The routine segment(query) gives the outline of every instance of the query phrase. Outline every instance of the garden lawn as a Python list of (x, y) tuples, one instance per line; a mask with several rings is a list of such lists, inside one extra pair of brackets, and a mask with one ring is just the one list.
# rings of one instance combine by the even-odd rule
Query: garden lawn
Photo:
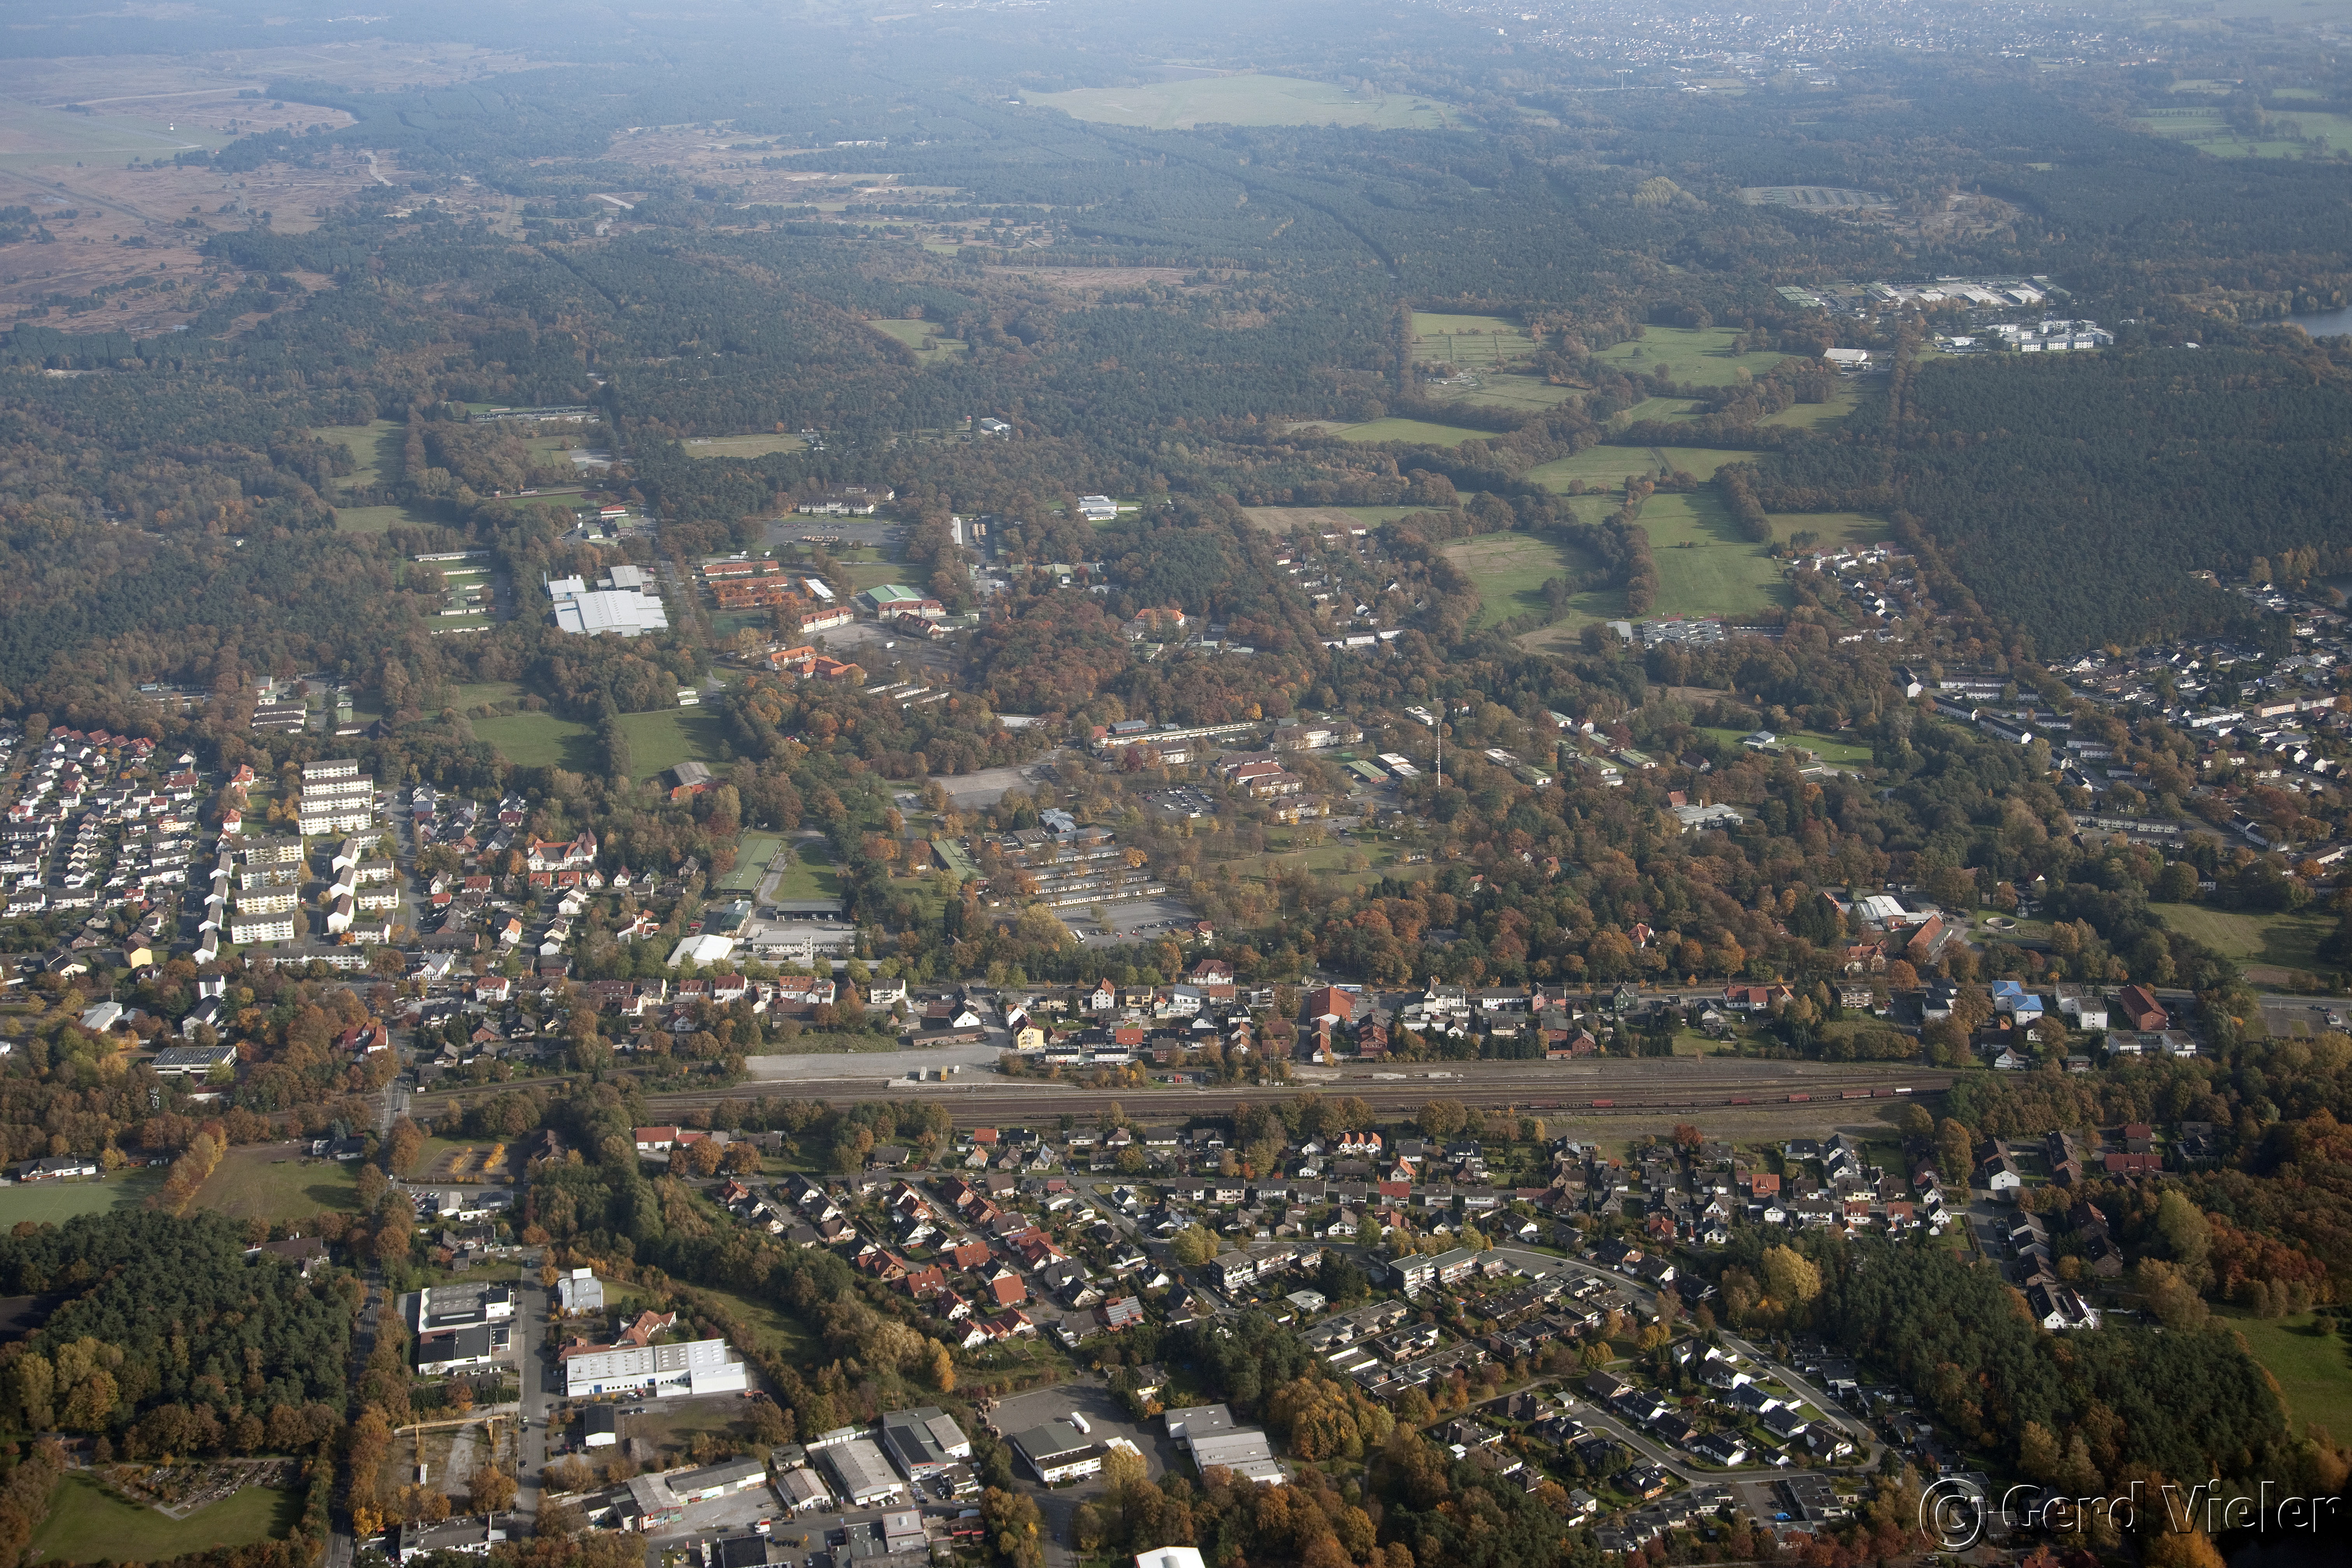
[(178, 1521), (155, 1510), (114, 1497), (86, 1474), (68, 1473), (60, 1483), (47, 1517), (33, 1536), (32, 1559), (62, 1563), (161, 1561), (216, 1548), (240, 1546), (285, 1536), (300, 1516), (300, 1497), (291, 1490), (248, 1487)]
[(2196, 904), (2159, 903), (2152, 906), (2169, 928), (2200, 942), (2236, 963), (2273, 968), (2312, 970), (2319, 967), (2315, 946), (2332, 931), (2334, 922), (2324, 915), (2305, 912), (2225, 910)]
[(369, 487), (377, 482), (386, 463), (397, 466), (399, 444), (404, 439), (404, 426), (395, 421), (380, 419), (367, 425), (315, 427), (310, 433), (329, 444), (343, 447), (352, 457), (357, 466), (353, 473), (331, 480), (335, 490)]
[(2309, 1315), (2267, 1320), (2254, 1319), (2224, 1308), (2216, 1311), (2225, 1325), (2242, 1334), (2251, 1355), (2275, 1377), (2286, 1403), (2291, 1430), (2299, 1435), (2305, 1425), (2315, 1423), (2326, 1427), (2337, 1443), (2352, 1431), (2352, 1343), (2330, 1332), (2314, 1333), (2315, 1319)]
[(233, 1218), (279, 1221), (305, 1219), (325, 1211), (355, 1212), (359, 1206), (356, 1193), (356, 1166), (329, 1160), (307, 1161), (307, 1144), (274, 1143), (231, 1148), (197, 1194), (194, 1206), (214, 1210)]

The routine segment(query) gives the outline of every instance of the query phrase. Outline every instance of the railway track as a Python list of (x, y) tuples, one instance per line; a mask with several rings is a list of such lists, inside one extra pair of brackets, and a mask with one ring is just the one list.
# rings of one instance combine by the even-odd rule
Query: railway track
[[(1096, 1112), (1115, 1102), (1142, 1119), (1211, 1114), (1237, 1103), (1280, 1101), (1309, 1092), (1361, 1099), (1379, 1111), (1412, 1110), (1434, 1099), (1452, 1100), (1472, 1109), (1597, 1116), (1654, 1115), (1663, 1111), (1739, 1109), (1812, 1113), (1812, 1108), (1866, 1106), (1939, 1094), (1951, 1085), (1951, 1074), (1939, 1070), (1863, 1073), (1755, 1072), (1675, 1079), (1589, 1069), (1574, 1079), (1533, 1073), (1459, 1073), (1443, 1076), (1352, 1074), (1275, 1087), (1247, 1084), (1099, 1089), (1083, 1085), (986, 1078), (921, 1082), (869, 1076), (824, 1080), (753, 1081), (721, 1089), (646, 1095), (648, 1115), (674, 1116), (760, 1098), (830, 1100), (840, 1103), (878, 1099), (930, 1100), (990, 1119)], [(432, 1120), (508, 1086), (488, 1086), (416, 1098), (415, 1111)]]

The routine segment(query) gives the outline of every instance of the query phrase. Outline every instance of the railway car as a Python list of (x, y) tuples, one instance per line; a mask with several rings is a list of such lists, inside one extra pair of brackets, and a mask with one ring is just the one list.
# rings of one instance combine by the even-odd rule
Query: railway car
[(1894, 1090), (1895, 1096), (1907, 1096), (1912, 1094), (1913, 1090), (1910, 1086), (1899, 1086)]
[(1791, 1093), (1787, 1098), (1787, 1102), (1793, 1103), (1809, 1102), (1813, 1097), (1809, 1093)]
[(1748, 1105), (1753, 1102), (1750, 1098), (1742, 1096), (1730, 1099), (1727, 1103), (1732, 1106), (1742, 1106)]
[(1857, 1100), (1867, 1099), (1871, 1097), (1871, 1092), (1867, 1089), (1847, 1089), (1841, 1091), (1841, 1100)]
[(1871, 1093), (1873, 1098), (1893, 1098), (1895, 1091), (1891, 1089), (1882, 1088), (1873, 1089)]
[(1611, 1109), (1614, 1107), (1614, 1100), (1610, 1099), (1597, 1099), (1590, 1101), (1590, 1108), (1596, 1109)]

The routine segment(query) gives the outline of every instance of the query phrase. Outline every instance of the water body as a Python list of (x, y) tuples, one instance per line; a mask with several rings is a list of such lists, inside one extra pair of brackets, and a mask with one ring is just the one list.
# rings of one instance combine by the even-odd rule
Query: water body
[(2352, 335), (2352, 307), (2334, 310), (2303, 315), (2290, 315), (2285, 321), (2302, 328), (2307, 334), (2315, 337)]

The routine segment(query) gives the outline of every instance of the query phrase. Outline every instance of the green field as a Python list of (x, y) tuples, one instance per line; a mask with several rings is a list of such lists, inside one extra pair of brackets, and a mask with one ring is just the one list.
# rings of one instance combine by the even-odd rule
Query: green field
[(1458, 365), (1502, 365), (1531, 353), (1536, 346), (1533, 335), (1523, 326), (1504, 317), (1415, 312), (1412, 316), (1413, 351), (1417, 358), (1449, 361)]
[(1161, 130), (1185, 130), (1199, 124), (1267, 125), (1360, 125), (1379, 129), (1445, 127), (1452, 122), (1447, 107), (1430, 100), (1395, 93), (1362, 98), (1333, 84), (1276, 76), (1251, 74), (1129, 87), (1088, 89), (1029, 96), (1027, 103), (1060, 110), (1079, 120)]
[(725, 721), (712, 709), (698, 707), (620, 715), (618, 725), (628, 737), (633, 763), (639, 778), (650, 778), (688, 760), (715, 764), (723, 759)]
[(1546, 606), (1540, 586), (1546, 579), (1567, 573), (1588, 571), (1595, 564), (1581, 549), (1543, 537), (1507, 531), (1445, 545), (1441, 552), (1470, 579), (1482, 602), (1476, 625), (1490, 625), (1523, 614), (1540, 614)]
[(404, 426), (397, 422), (380, 419), (367, 425), (315, 427), (310, 433), (330, 444), (341, 446), (350, 452), (358, 466), (352, 474), (333, 480), (336, 490), (371, 486), (378, 481), (385, 466), (397, 466)]
[(0, 168), (22, 170), (72, 163), (84, 158), (131, 161), (168, 160), (175, 153), (199, 147), (215, 152), (231, 139), (227, 134), (206, 128), (167, 129), (166, 121), (142, 117), (69, 113), (9, 99), (0, 99), (0, 144), (12, 150), (0, 153)]
[(2352, 1344), (2332, 1333), (2313, 1333), (2314, 1319), (2307, 1315), (2261, 1321), (2223, 1308), (2216, 1312), (2223, 1324), (2243, 1335), (2250, 1353), (2276, 1378), (2286, 1403), (2291, 1430), (2299, 1436), (2307, 1424), (2322, 1425), (2338, 1443), (2352, 1427)]
[(1761, 375), (1789, 356), (1773, 350), (1734, 355), (1729, 347), (1739, 332), (1729, 326), (1696, 329), (1647, 326), (1642, 338), (1614, 344), (1592, 355), (1595, 361), (1620, 368), (1654, 375), (1662, 363), (1668, 367), (1671, 379), (1681, 384), (1720, 385), (1731, 384), (1736, 369)]
[[(2222, 109), (2166, 109), (2137, 118), (2133, 123), (2144, 130), (2186, 142), (2209, 154), (2222, 157), (2286, 158), (2331, 155), (2340, 150), (2352, 149), (2352, 117), (2317, 110), (2271, 111), (2268, 136), (2248, 136), (2231, 127)], [(2314, 138), (2317, 146), (2295, 137)]]
[(2230, 911), (2195, 904), (2162, 903), (2151, 905), (2170, 929), (2187, 935), (2241, 964), (2278, 970), (2319, 968), (2315, 946), (2334, 929), (2331, 918), (2316, 913)]
[(1454, 446), (1467, 439), (1488, 439), (1496, 433), (1403, 418), (1391, 417), (1349, 426), (1324, 426), (1328, 432), (1352, 442), (1408, 442), (1436, 446)]
[(322, 1212), (357, 1210), (356, 1167), (331, 1161), (309, 1161), (291, 1145), (269, 1144), (231, 1149), (198, 1192), (194, 1206), (216, 1211), (236, 1219), (260, 1218), (274, 1221), (305, 1219)]
[(682, 442), (686, 455), (694, 458), (756, 458), (776, 453), (805, 450), (806, 442), (797, 435), (769, 433), (715, 437), (687, 437)]
[(1892, 538), (1892, 525), (1884, 518), (1852, 512), (1769, 515), (1776, 539), (1785, 543), (1798, 532), (1809, 532), (1816, 536), (1816, 542), (1810, 548), (1825, 549), (1840, 546), (1858, 546), (1886, 542)]
[(86, 1473), (68, 1473), (60, 1483), (47, 1517), (33, 1535), (30, 1557), (35, 1561), (68, 1563), (106, 1561), (130, 1562), (167, 1559), (215, 1548), (237, 1546), (285, 1536), (299, 1518), (301, 1499), (297, 1491), (249, 1487), (177, 1521), (159, 1511), (116, 1498)]
[(141, 1168), (96, 1180), (37, 1183), (0, 1189), (0, 1227), (25, 1222), (57, 1224), (80, 1215), (139, 1206), (162, 1184), (162, 1171)]
[(487, 706), (504, 701), (520, 701), (525, 695), (525, 689), (519, 683), (509, 681), (458, 684), (451, 689), (452, 702), (463, 711), (478, 706)]
[(521, 767), (560, 767), (578, 773), (596, 773), (602, 761), (593, 727), (544, 711), (501, 716), (472, 721), (477, 737), (493, 745), (509, 763)]
[(919, 362), (926, 365), (936, 364), (969, 353), (969, 343), (963, 341), (940, 337), (937, 324), (923, 320), (876, 319), (866, 322), (869, 327), (900, 342), (914, 352)]
[(337, 529), (341, 531), (372, 533), (383, 533), (396, 526), (430, 527), (442, 526), (443, 521), (424, 509), (412, 506), (381, 505), (359, 507), (340, 507), (336, 509)]
[(1714, 492), (1654, 495), (1645, 504), (1641, 517), (1658, 568), (1659, 592), (1651, 614), (1654, 618), (1746, 614), (1789, 602), (1789, 591), (1779, 563), (1769, 558), (1766, 546), (1741, 539), (1730, 516)]
[(718, 885), (721, 890), (747, 892), (755, 890), (764, 875), (769, 863), (782, 842), (778, 835), (747, 831), (739, 840), (734, 868)]
[(773, 896), (778, 902), (841, 898), (840, 876), (832, 862), (827, 846), (820, 839), (800, 839), (792, 844), (792, 862), (779, 879)]
[(1603, 487), (1622, 495), (1624, 479), (1633, 474), (1658, 474), (1662, 469), (1685, 471), (1705, 480), (1726, 463), (1751, 460), (1756, 454), (1721, 449), (1678, 447), (1651, 447), (1598, 445), (1569, 457), (1556, 459), (1529, 469), (1526, 477), (1556, 489), (1563, 489), (1570, 479), (1581, 480), (1588, 489)]

